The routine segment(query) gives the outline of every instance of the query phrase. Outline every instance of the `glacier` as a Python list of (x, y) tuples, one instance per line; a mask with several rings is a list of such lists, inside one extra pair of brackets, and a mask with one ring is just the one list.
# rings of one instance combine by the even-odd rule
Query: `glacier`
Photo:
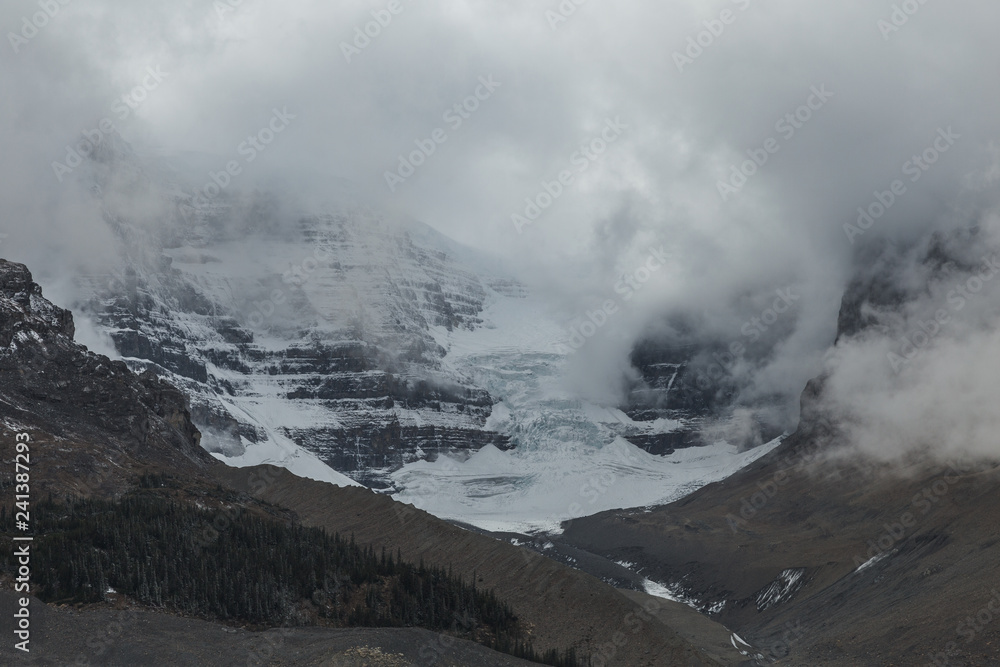
[[(311, 208), (288, 201), (288, 193), (227, 191), (195, 207), (172, 169), (140, 159), (124, 141), (111, 142), (89, 170), (80, 170), (117, 240), (120, 262), (77, 274), (74, 310), (112, 341), (118, 356), (136, 370), (153, 370), (187, 392), (205, 447), (218, 459), (236, 467), (270, 463), (307, 477), (340, 485), (365, 485), (441, 517), (492, 531), (557, 534), (561, 522), (608, 509), (661, 505), (727, 476), (770, 451), (781, 439), (747, 451), (725, 441), (701, 442), (691, 437), (702, 416), (691, 411), (588, 403), (565, 379), (574, 351), (566, 344), (570, 323), (487, 254), (458, 244), (420, 221), (392, 218), (343, 194), (344, 183), (330, 185), (338, 200)], [(679, 363), (651, 363), (645, 369), (645, 396), (672, 397)], [(157, 203), (138, 211), (127, 203), (137, 199)]]
[(725, 478), (778, 446), (780, 438), (744, 453), (723, 440), (704, 446), (679, 449), (667, 456), (650, 454), (621, 435), (668, 433), (682, 427), (677, 420), (634, 421), (620, 409), (595, 405), (579, 399), (563, 380), (569, 353), (565, 353), (565, 327), (555, 321), (545, 303), (533, 298), (499, 297), (482, 312), (483, 326), (472, 330), (434, 331), (439, 342), (448, 352), (443, 362), (468, 377), (500, 399), (488, 421), (488, 426), (508, 435), (516, 447), (504, 452), (488, 445), (463, 461), (443, 455), (433, 462), (416, 460), (391, 475), (398, 490), (392, 497), (438, 516), (492, 531), (531, 534), (558, 534), (564, 521), (611, 509), (660, 505), (677, 499), (707, 484)]

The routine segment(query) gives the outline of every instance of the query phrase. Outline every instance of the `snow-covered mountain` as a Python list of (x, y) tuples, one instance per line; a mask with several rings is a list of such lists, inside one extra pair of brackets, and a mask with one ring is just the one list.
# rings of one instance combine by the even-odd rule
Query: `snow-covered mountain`
[(105, 271), (79, 276), (78, 309), (95, 321), (131, 367), (153, 369), (187, 392), (206, 448), (233, 466), (273, 462), (310, 477), (323, 478), (326, 466), (436, 514), (498, 530), (552, 530), (562, 520), (606, 509), (666, 502), (728, 474), (768, 451), (768, 447), (742, 453), (723, 441), (695, 448), (692, 427), (703, 416), (685, 400), (671, 398), (674, 377), (683, 364), (652, 357), (638, 368), (647, 381), (628, 406), (595, 406), (581, 399), (563, 380), (569, 352), (566, 323), (493, 260), (451, 241), (420, 222), (391, 220), (349, 197), (310, 211), (275, 194), (222, 191), (216, 198), (190, 197), (176, 169), (141, 160), (121, 141), (110, 143), (81, 178), (87, 178), (119, 245), (121, 261)]

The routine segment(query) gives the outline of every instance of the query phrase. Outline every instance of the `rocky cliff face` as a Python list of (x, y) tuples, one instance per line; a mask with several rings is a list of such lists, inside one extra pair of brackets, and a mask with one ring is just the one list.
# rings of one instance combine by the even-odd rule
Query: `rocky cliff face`
[[(600, 493), (601, 502), (641, 504), (664, 498), (728, 472), (743, 455), (722, 444), (701, 455), (674, 452), (704, 442), (696, 436), (703, 403), (696, 395), (681, 403), (661, 358), (635, 359), (648, 381), (637, 387), (627, 411), (585, 401), (563, 382), (570, 360), (564, 345), (568, 327), (548, 305), (509, 277), (489, 257), (455, 243), (416, 221), (388, 220), (341, 192), (311, 209), (287, 194), (240, 193), (234, 187), (197, 206), (172, 179), (185, 170), (163, 170), (137, 158), (123, 142), (89, 173), (81, 168), (115, 238), (120, 260), (89, 275), (77, 276), (79, 292), (73, 307), (97, 323), (132, 370), (154, 369), (190, 396), (192, 418), (203, 434), (202, 445), (235, 465), (277, 464), (309, 477), (325, 464), (367, 485), (406, 494), (411, 503), (438, 499), (450, 506), (471, 501), (502, 516), (513, 514), (496, 496), (541, 513), (541, 500), (528, 499), (527, 488), (541, 494), (554, 478), (567, 490), (566, 467), (575, 469), (573, 487), (586, 487), (594, 452), (616, 445), (597, 458), (613, 479), (620, 464), (610, 452), (638, 448), (643, 487), (631, 501)], [(645, 453), (708, 460), (695, 471)], [(563, 508), (579, 506), (567, 498)]]
[[(177, 466), (182, 460), (203, 468), (213, 461), (200, 446), (200, 434), (192, 423), (185, 395), (153, 374), (134, 375), (124, 363), (91, 353), (74, 341), (73, 314), (48, 302), (25, 266), (0, 259), (0, 416), (6, 431), (30, 431), (33, 439), (48, 442), (45, 453), (35, 450), (52, 465), (52, 473), (36, 480), (43, 488), (87, 494), (121, 488), (131, 482), (123, 471), (142, 461)], [(108, 446), (90, 456), (84, 443), (97, 437)]]
[[(784, 397), (768, 396), (747, 400), (741, 394), (747, 387), (747, 377), (734, 375), (732, 371), (737, 361), (728, 349), (728, 345), (711, 341), (692, 341), (690, 336), (663, 335), (640, 340), (633, 349), (630, 361), (639, 374), (631, 390), (625, 412), (635, 421), (647, 421), (666, 418), (677, 421), (681, 426), (672, 432), (641, 436), (629, 436), (629, 440), (653, 454), (668, 454), (675, 450), (707, 444), (721, 437), (743, 449), (751, 449), (781, 436), (789, 426), (773, 408), (783, 405)], [(766, 358), (767, 350), (751, 348), (751, 352)], [(747, 424), (733, 417), (738, 410), (744, 413)]]
[(144, 238), (125, 220), (116, 222), (124, 251), (122, 264), (114, 274), (84, 278), (89, 297), (83, 307), (111, 337), (119, 353), (135, 368), (150, 368), (169, 376), (191, 396), (193, 417), (205, 433), (208, 450), (239, 457), (248, 447), (291, 443), (308, 449), (332, 467), (368, 484), (381, 485), (388, 473), (411, 461), (445, 454), (462, 458), (486, 445), (509, 449), (507, 436), (484, 428), (494, 402), (490, 394), (464, 377), (441, 367), (445, 353), (437, 338), (454, 329), (472, 329), (482, 324), (479, 315), (487, 299), (518, 293), (515, 283), (480, 278), (447, 252), (415, 243), (408, 232), (364, 213), (306, 217), (273, 229), (275, 212), (262, 205), (235, 213), (231, 207), (203, 213), (194, 223), (181, 219)]
[[(438, 564), (510, 601), (540, 650), (569, 646), (587, 655), (610, 643), (625, 618), (644, 613), (644, 627), (629, 630), (632, 641), (616, 649), (616, 655), (634, 665), (687, 664), (720, 664), (670, 624), (686, 627), (689, 617), (648, 601), (632, 601), (600, 581), (492, 537), (465, 530), (366, 489), (342, 488), (296, 477), (285, 470), (264, 466), (236, 470), (220, 464), (201, 448), (182, 393), (149, 372), (137, 376), (122, 362), (91, 353), (73, 341), (73, 316), (45, 299), (25, 266), (0, 260), (0, 459), (14, 459), (14, 432), (30, 432), (32, 503), (38, 503), (48, 496), (85, 495), (111, 499), (135, 490), (145, 498), (162, 497), (207, 511), (204, 526), (192, 538), (210, 544), (247, 514), (280, 522), (298, 521), (344, 534), (357, 534), (358, 543), (404, 555), (404, 559)], [(108, 602), (77, 606), (71, 619), (56, 619), (56, 609), (33, 597), (32, 618), (60, 625), (59, 646), (46, 647), (56, 634), (40, 632), (41, 647), (73, 660), (83, 656), (99, 660), (115, 654), (127, 663), (181, 654), (202, 635), (230, 636), (236, 631), (192, 619), (189, 611), (181, 621), (159, 605), (155, 611), (139, 612), (141, 601), (115, 593), (109, 602), (127, 605), (140, 626), (127, 640), (107, 637), (95, 645), (93, 627), (117, 620), (108, 617)], [(302, 644), (291, 633), (280, 642), (327, 659), (347, 646), (389, 644), (419, 661), (425, 658), (416, 642), (437, 646), (441, 664), (513, 665), (522, 663), (447, 636), (355, 628), (338, 633), (313, 627)], [(12, 467), (0, 471), (0, 489), (12, 490)], [(249, 632), (229, 649), (251, 652)], [(230, 660), (216, 651), (202, 651), (207, 662)], [(157, 640), (159, 628), (170, 627), (171, 638)], [(154, 539), (150, 559), (159, 559)], [(662, 612), (658, 620), (643, 610)]]
[(697, 381), (699, 374), (697, 366), (691, 363), (697, 352), (692, 346), (665, 341), (644, 340), (634, 347), (631, 357), (632, 366), (639, 371), (640, 377), (630, 393), (625, 412), (636, 421), (650, 421), (662, 418), (676, 420), (682, 427), (669, 433), (627, 436), (631, 442), (654, 454), (668, 454), (677, 449), (704, 444), (701, 433), (707, 417), (717, 413), (717, 407), (726, 403), (715, 394), (733, 392), (731, 387), (719, 386), (714, 383), (699, 387)]

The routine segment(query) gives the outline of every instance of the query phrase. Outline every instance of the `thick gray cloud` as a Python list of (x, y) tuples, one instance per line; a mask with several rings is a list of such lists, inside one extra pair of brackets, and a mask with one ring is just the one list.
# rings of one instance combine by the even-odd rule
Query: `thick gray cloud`
[[(53, 272), (72, 263), (99, 263), (111, 241), (98, 209), (71, 183), (56, 180), (51, 162), (66, 160), (66, 148), (109, 117), (140, 153), (182, 155), (197, 167), (195, 186), (238, 157), (242, 142), (267, 127), (276, 109), (295, 116), (237, 180), (240, 189), (278, 180), (319, 203), (335, 179), (348, 179), (355, 191), (378, 207), (421, 219), (460, 241), (502, 253), (525, 280), (552, 296), (554, 306), (569, 319), (613, 295), (617, 280), (646, 262), (650, 246), (663, 247), (672, 259), (581, 354), (580, 370), (600, 394), (619, 380), (632, 342), (673, 313), (684, 313), (720, 343), (742, 340), (741, 328), (775, 289), (792, 287), (802, 296), (770, 363), (753, 367), (758, 392), (794, 396), (821, 365), (821, 355), (832, 339), (839, 301), (857, 245), (881, 236), (912, 237), (957, 221), (956, 203), (975, 209), (988, 205), (996, 190), (969, 188), (996, 167), (999, 47), (995, 35), (1000, 6), (986, 0), (951, 5), (938, 1), (818, 3), (786, 0), (571, 2), (448, 0), (434, 3), (386, 2), (229, 1), (75, 0), (68, 3), (18, 0), (0, 8), (3, 149), (0, 170), (5, 254)], [(843, 228), (898, 178), (907, 186), (885, 215), (851, 243)], [(440, 128), (446, 140), (392, 192), (385, 175)], [(512, 220), (566, 171), (581, 166), (551, 206), (519, 231)], [(903, 164), (933, 146), (940, 128), (961, 136), (913, 183)], [(721, 197), (719, 182), (767, 147), (777, 148), (736, 193)], [(13, 39), (41, 6), (60, 7), (30, 39)], [(610, 122), (623, 126), (601, 155), (580, 153)], [(379, 16), (385, 24), (364, 48), (344, 51)], [(445, 113), (478, 92), (481, 98), (467, 118)], [(114, 101), (145, 84), (128, 115)], [(500, 83), (487, 97), (481, 77)], [(563, 21), (554, 18), (561, 8), (576, 7)]]

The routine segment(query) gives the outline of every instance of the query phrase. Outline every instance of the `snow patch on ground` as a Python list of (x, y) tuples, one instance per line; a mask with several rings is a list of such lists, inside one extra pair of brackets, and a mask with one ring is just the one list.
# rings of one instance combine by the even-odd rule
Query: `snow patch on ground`
[(871, 558), (858, 566), (854, 573), (860, 572), (876, 564), (890, 555), (890, 553), (895, 553), (895, 549), (893, 552), (882, 552)]
[(230, 466), (240, 468), (266, 464), (285, 468), (297, 476), (318, 481), (326, 482), (339, 486), (362, 486), (348, 477), (332, 469), (317, 457), (279, 434), (271, 433), (269, 441), (253, 444), (245, 441), (247, 448), (241, 456), (229, 457), (215, 453), (211, 455)]
[(763, 611), (790, 599), (804, 583), (803, 578), (806, 572), (805, 568), (791, 568), (782, 571), (774, 581), (757, 596), (756, 603), (758, 611)]
[(644, 589), (647, 594), (676, 602), (680, 602), (682, 601), (675, 596), (667, 586), (661, 583), (645, 578), (642, 583)]

